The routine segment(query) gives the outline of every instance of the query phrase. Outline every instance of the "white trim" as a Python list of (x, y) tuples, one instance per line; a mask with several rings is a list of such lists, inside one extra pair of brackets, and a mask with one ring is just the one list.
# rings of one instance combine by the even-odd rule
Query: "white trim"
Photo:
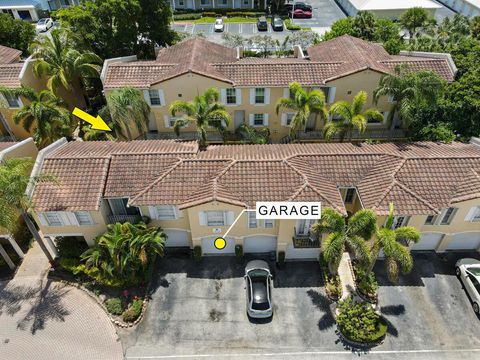
[(121, 62), (132, 62), (137, 60), (137, 56), (135, 55), (131, 55), (129, 56), (128, 56), (112, 58), (104, 60), (103, 66), (100, 74), (100, 78), (102, 82), (103, 85), (105, 85), (104, 82), (107, 70), (109, 65), (114, 63)]

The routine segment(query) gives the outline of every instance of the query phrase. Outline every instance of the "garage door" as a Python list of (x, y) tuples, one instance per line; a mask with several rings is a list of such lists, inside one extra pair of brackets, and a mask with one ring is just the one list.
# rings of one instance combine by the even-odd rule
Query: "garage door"
[(292, 259), (317, 260), (319, 256), (320, 250), (319, 248), (294, 248), (294, 246), (290, 244), (287, 248), (286, 255), (286, 259)]
[(414, 251), (419, 251), (436, 250), (436, 249), (443, 237), (443, 234), (435, 233), (423, 233), (420, 238), (419, 242), (418, 242), (412, 246), (411, 250)]
[(177, 230), (164, 230), (165, 234), (168, 236), (166, 242), (166, 246), (169, 247), (190, 247), (189, 234), (187, 231)]
[(461, 233), (463, 234), (458, 234), (454, 236), (453, 240), (447, 246), (446, 250), (475, 250), (480, 247), (480, 233)]
[(209, 237), (207, 238), (203, 238), (202, 241), (202, 253), (205, 255), (231, 255), (235, 253), (235, 241), (234, 239), (229, 237), (225, 238), (226, 242), (226, 245), (224, 249), (220, 250), (216, 249), (214, 243), (214, 242), (217, 237)]
[(244, 253), (265, 253), (273, 251), (276, 251), (277, 243), (277, 238), (274, 236), (253, 236), (244, 238)]

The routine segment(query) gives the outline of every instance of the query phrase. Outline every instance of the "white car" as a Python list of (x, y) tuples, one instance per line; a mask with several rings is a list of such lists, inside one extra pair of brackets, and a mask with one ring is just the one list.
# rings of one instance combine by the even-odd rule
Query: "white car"
[(472, 258), (465, 258), (457, 261), (456, 266), (456, 274), (461, 280), (464, 286), (472, 301), (474, 310), (477, 315), (480, 315), (480, 261)]
[(215, 32), (223, 32), (224, 30), (224, 23), (222, 18), (217, 18), (215, 21), (214, 28)]
[(47, 31), (51, 28), (52, 28), (54, 24), (52, 19), (50, 18), (43, 18), (39, 20), (36, 25), (36, 31), (39, 32), (43, 32)]
[(267, 318), (272, 317), (273, 311), (271, 298), (272, 286), (271, 282), (272, 280), (272, 276), (267, 262), (260, 260), (253, 260), (248, 262), (245, 269), (246, 295), (247, 315), (252, 318)]

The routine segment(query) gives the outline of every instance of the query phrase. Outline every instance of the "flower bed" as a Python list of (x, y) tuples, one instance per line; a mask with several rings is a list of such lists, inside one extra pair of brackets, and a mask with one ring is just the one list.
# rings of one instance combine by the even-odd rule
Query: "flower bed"
[(363, 269), (357, 265), (353, 265), (352, 267), (357, 290), (357, 293), (365, 300), (372, 303), (378, 303), (378, 293), (377, 295), (378, 288), (378, 284), (375, 278), (375, 273), (371, 272), (367, 275)]
[(319, 263), (323, 276), (325, 287), (326, 294), (329, 299), (333, 301), (337, 301), (341, 298), (342, 294), (342, 288), (340, 278), (338, 275), (331, 275), (329, 272), (327, 263), (323, 257), (322, 253), (319, 258)]

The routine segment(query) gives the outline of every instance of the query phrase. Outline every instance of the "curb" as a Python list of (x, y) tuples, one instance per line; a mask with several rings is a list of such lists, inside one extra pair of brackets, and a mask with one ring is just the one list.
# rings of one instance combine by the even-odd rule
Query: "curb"
[(380, 345), (384, 343), (386, 336), (386, 332), (377, 342), (361, 343), (349, 339), (341, 332), (340, 328), (337, 323), (336, 327), (337, 329), (337, 334), (338, 334), (342, 341), (354, 348), (369, 349)]

